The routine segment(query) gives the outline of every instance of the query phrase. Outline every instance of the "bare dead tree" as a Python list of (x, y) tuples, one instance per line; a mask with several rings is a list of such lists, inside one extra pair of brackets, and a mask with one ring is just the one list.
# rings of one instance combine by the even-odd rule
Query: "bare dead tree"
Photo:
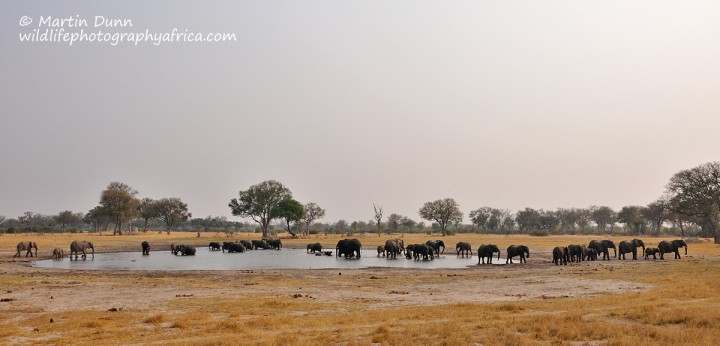
[(383, 211), (382, 212), (382, 207), (374, 205), (373, 203), (374, 211), (375, 215), (374, 216), (375, 221), (376, 219), (377, 224), (377, 228), (378, 236), (382, 235), (381, 234), (381, 223)]

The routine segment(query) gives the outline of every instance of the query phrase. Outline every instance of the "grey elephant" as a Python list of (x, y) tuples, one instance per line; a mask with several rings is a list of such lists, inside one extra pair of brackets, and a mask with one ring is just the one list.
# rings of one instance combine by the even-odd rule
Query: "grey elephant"
[(578, 263), (582, 261), (583, 253), (583, 247), (579, 245), (574, 245), (572, 244), (567, 246), (569, 260), (572, 262), (578, 262)]
[(415, 244), (409, 244), (409, 245), (405, 247), (405, 257), (408, 259), (413, 259), (414, 254), (414, 250)]
[(145, 255), (149, 255), (150, 248), (150, 244), (146, 241), (143, 241), (141, 244), (142, 250), (142, 254)]
[(658, 248), (646, 248), (644, 252), (644, 259), (647, 260), (649, 259), (649, 256), (653, 256), (653, 260), (657, 259), (656, 255), (660, 253)]
[(354, 257), (361, 258), (361, 247), (362, 247), (361, 243), (358, 239), (352, 238), (354, 239), (344, 239), (337, 242), (336, 249), (336, 257), (341, 256), (345, 256), (346, 259)]
[(92, 242), (82, 241), (73, 241), (70, 246), (70, 253), (69, 257), (72, 259), (73, 252), (75, 255), (75, 260), (79, 259), (78, 258), (79, 252), (82, 252), (82, 258), (86, 260), (86, 252), (88, 249), (92, 250), (92, 259), (94, 259), (94, 246)]
[(253, 250), (254, 249), (269, 249), (270, 247), (270, 245), (264, 240), (252, 240), (251, 242)]
[(456, 252), (458, 256), (468, 256), (472, 257), (472, 249), (471, 245), (467, 242), (458, 242), (456, 245)]
[[(19, 257), (21, 256), (21, 252), (25, 251), (25, 257), (28, 257), (28, 255), (31, 257), (37, 257), (37, 243), (36, 243), (32, 241), (27, 241), (29, 242), (21, 242), (17, 244), (17, 251), (13, 258), (15, 257)], [(35, 249), (35, 254), (33, 255), (32, 249)]]
[(307, 244), (307, 247), (306, 252), (309, 253), (321, 252), (322, 250), (322, 245), (318, 242), (319, 243)]
[(208, 246), (209, 250), (212, 251), (219, 251), (221, 250), (221, 246), (219, 242), (210, 242)]
[(583, 248), (583, 260), (596, 261), (598, 257), (598, 253), (596, 249), (592, 248)]
[(413, 258), (416, 260), (434, 260), (434, 253), (435, 253), (434, 249), (426, 244), (412, 244), (412, 250)]
[[(432, 248), (436, 255), (437, 256), (444, 253), (445, 247), (444, 241), (442, 240), (427, 240), (426, 245)], [(442, 248), (442, 250), (439, 249)]]
[(512, 258), (518, 256), (520, 257), (520, 263), (526, 263), (526, 257), (529, 258), (529, 247), (522, 245), (516, 246), (512, 245), (507, 248), (507, 255), (506, 264), (508, 263), (512, 264), (513, 262)]
[(402, 254), (404, 251), (403, 240), (395, 238), (397, 239), (391, 239), (386, 241), (384, 247), (384, 251), (388, 259), (395, 259), (398, 254)]
[(252, 244), (249, 240), (240, 240), (240, 243), (242, 243), (246, 250), (251, 250), (253, 249), (253, 245)]
[(662, 241), (658, 244), (658, 248), (660, 256), (660, 259), (664, 259), (664, 253), (670, 253), (674, 252), (676, 260), (681, 258), (679, 251), (680, 246), (685, 248), (685, 255), (687, 255), (687, 247), (688, 249), (687, 243), (683, 240), (674, 240), (672, 241)]
[(52, 258), (55, 259), (63, 259), (64, 257), (64, 251), (60, 248), (54, 248), (53, 251)]
[(245, 252), (245, 248), (243, 244), (239, 242), (224, 242), (223, 244), (223, 252), (225, 251), (224, 250), (228, 250), (229, 253), (240, 253)]
[(618, 259), (626, 260), (625, 255), (627, 253), (632, 253), (632, 259), (637, 261), (637, 255), (638, 247), (641, 247), (643, 252), (645, 251), (645, 246), (643, 241), (639, 239), (634, 239), (627, 241), (621, 241), (618, 245), (618, 254), (619, 252)]
[(614, 252), (614, 257), (617, 257), (617, 252), (615, 244), (609, 240), (603, 240), (601, 241), (597, 240), (593, 240), (589, 243), (588, 247), (596, 250), (599, 254), (603, 253), (603, 260), (610, 260), (609, 253), (609, 249), (612, 248)]
[(568, 248), (566, 247), (555, 247), (552, 252), (553, 258), (553, 263), (556, 265), (567, 265), (568, 259), (569, 257), (568, 252)]
[(378, 253), (377, 257), (385, 257), (385, 250), (384, 246), (380, 245), (377, 248), (377, 253)]
[(183, 256), (191, 256), (195, 255), (196, 251), (195, 247), (191, 245), (188, 245), (182, 244), (180, 245), (176, 245), (174, 249), (174, 254), (177, 255), (179, 254)]
[(280, 239), (270, 239), (265, 241), (267, 242), (267, 243), (271, 249), (279, 250), (283, 248), (282, 243)]
[(485, 259), (487, 259), (487, 264), (492, 264), (493, 255), (496, 251), (498, 253), (497, 258), (500, 259), (500, 252), (499, 248), (495, 245), (491, 244), (483, 244), (478, 247), (477, 254), (479, 260), (478, 264), (485, 264)]

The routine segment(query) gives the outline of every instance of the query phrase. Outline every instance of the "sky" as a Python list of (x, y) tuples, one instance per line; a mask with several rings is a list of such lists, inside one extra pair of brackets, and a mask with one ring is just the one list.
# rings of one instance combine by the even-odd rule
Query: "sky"
[[(426, 201), (454, 197), (464, 214), (484, 206), (510, 209), (571, 207), (645, 205), (660, 197), (673, 173), (720, 159), (720, 4), (716, 1), (335, 1), (51, 1), (1, 0), (0, 38), (0, 215), (16, 217), (27, 211), (53, 215), (65, 210), (85, 212), (97, 205), (100, 193), (110, 182), (120, 181), (136, 189), (139, 197), (178, 197), (187, 203), (194, 217), (231, 216), (228, 202), (253, 184), (272, 179), (285, 183), (299, 202), (316, 202), (327, 211), (324, 222), (373, 219), (373, 203), (382, 207), (386, 215), (397, 213), (420, 221), (418, 210)], [(236, 40), (221, 42), (100, 42), (89, 36), (83, 42), (21, 42), (21, 34), (61, 29), (68, 33), (172, 33), (231, 33)], [(132, 21), (132, 27), (95, 27), (95, 16)], [(73, 26), (70, 20), (53, 27), (50, 19), (85, 19), (88, 26)]]

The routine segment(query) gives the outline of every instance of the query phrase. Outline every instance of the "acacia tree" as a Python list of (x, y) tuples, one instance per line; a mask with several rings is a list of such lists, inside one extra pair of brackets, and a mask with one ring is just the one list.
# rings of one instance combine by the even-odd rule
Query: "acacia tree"
[[(138, 214), (137, 208), (140, 202), (134, 197), (138, 192), (122, 182), (111, 182), (101, 194), (100, 201), (100, 205), (109, 218), (117, 225), (112, 234), (122, 234), (122, 227), (123, 223), (132, 221)], [(130, 234), (132, 228), (130, 227), (128, 234)]]
[(322, 219), (325, 215), (325, 210), (318, 206), (316, 203), (311, 202), (304, 205), (304, 214), (302, 217), (302, 221), (306, 224), (305, 236), (309, 235), (309, 230), (310, 226), (315, 220)]
[(446, 198), (444, 199), (440, 199), (435, 201), (427, 202), (420, 208), (419, 213), (420, 217), (429, 221), (434, 221), (438, 223), (443, 237), (447, 234), (446, 227), (450, 223), (462, 222), (463, 213), (459, 210), (459, 205), (453, 198)]
[(173, 226), (181, 222), (187, 221), (193, 215), (188, 212), (188, 206), (178, 198), (164, 198), (154, 202), (158, 218), (164, 222), (166, 226), (167, 235), (172, 230)]
[(294, 234), (290, 229), (290, 222), (298, 222), (302, 219), (304, 212), (303, 204), (291, 198), (289, 199), (285, 199), (279, 202), (278, 205), (271, 209), (271, 214), (270, 212), (272, 218), (280, 218), (285, 220), (287, 227), (287, 232), (296, 238), (295, 232)]
[(649, 204), (647, 206), (640, 209), (640, 213), (643, 218), (646, 219), (655, 230), (655, 235), (659, 235), (661, 228), (662, 224), (670, 217), (668, 208), (666, 207), (667, 201), (663, 198), (661, 198), (656, 201)]
[(247, 217), (258, 223), (262, 230), (263, 237), (267, 237), (268, 233), (268, 228), (273, 218), (270, 212), (276, 206), (283, 200), (292, 198), (292, 194), (290, 190), (281, 183), (274, 180), (269, 180), (258, 184), (250, 186), (248, 190), (239, 192), (239, 198), (233, 198), (228, 205), (233, 215), (243, 217)]
[(60, 225), (62, 232), (65, 232), (67, 226), (76, 226), (82, 223), (83, 219), (82, 213), (73, 213), (70, 211), (62, 211), (58, 215), (54, 217), (55, 221)]
[(617, 221), (624, 224), (635, 234), (645, 234), (645, 227), (647, 223), (643, 217), (640, 212), (641, 207), (637, 206), (624, 206), (621, 210), (617, 215)]
[(720, 223), (720, 161), (716, 161), (703, 164), (694, 168), (678, 172), (671, 179), (667, 186), (667, 191), (670, 196), (670, 200), (669, 207), (671, 207), (673, 212), (681, 214), (688, 218), (700, 220), (700, 226), (707, 230), (713, 235), (715, 244), (720, 244), (720, 234), (717, 229)]
[(144, 220), (144, 227), (143, 232), (147, 232), (147, 228), (149, 220), (159, 218), (160, 216), (158, 208), (158, 202), (150, 198), (143, 198), (140, 202), (138, 206), (138, 216)]
[(591, 220), (596, 223), (598, 230), (605, 231), (607, 226), (610, 225), (610, 232), (612, 232), (616, 221), (617, 215), (613, 209), (607, 206), (595, 207), (597, 206), (591, 206)]

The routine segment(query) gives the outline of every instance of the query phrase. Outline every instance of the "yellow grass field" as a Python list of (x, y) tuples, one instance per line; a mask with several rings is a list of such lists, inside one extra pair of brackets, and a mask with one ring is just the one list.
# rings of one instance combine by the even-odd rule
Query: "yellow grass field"
[[(205, 246), (211, 241), (260, 238), (258, 234), (242, 234), (232, 238), (216, 233), (153, 233), (117, 236), (105, 234), (0, 235), (0, 345), (51, 344), (110, 344), (277, 345), (286, 344), (309, 345), (419, 345), (524, 345), (547, 344), (588, 345), (711, 345), (720, 340), (720, 247), (707, 240), (689, 244), (688, 256), (675, 261), (670, 254), (664, 261), (620, 261), (616, 259), (556, 266), (550, 262), (550, 250), (556, 245), (586, 244), (592, 239), (605, 239), (595, 236), (555, 236), (543, 237), (463, 234), (451, 236), (404, 235), (405, 244), (442, 238), (448, 246), (445, 256), (454, 256), (454, 244), (459, 241), (469, 241), (475, 250), (479, 244), (496, 244), (503, 250), (511, 244), (530, 246), (531, 256), (526, 264), (431, 270), (389, 268), (305, 270), (207, 271), (90, 271), (29, 268), (26, 258), (12, 259), (18, 241), (33, 240), (39, 244), (39, 257), (48, 259), (54, 246), (68, 250), (72, 239), (93, 241), (97, 253), (119, 251), (140, 251), (140, 241), (150, 241), (153, 251), (167, 250), (170, 243), (190, 243)], [(285, 247), (304, 248), (307, 243), (320, 242), (331, 249), (340, 237), (319, 235), (304, 239), (282, 239)], [(367, 251), (398, 235), (358, 236)], [(656, 246), (661, 239), (644, 237), (647, 246)], [(617, 243), (625, 238), (608, 237)]]

